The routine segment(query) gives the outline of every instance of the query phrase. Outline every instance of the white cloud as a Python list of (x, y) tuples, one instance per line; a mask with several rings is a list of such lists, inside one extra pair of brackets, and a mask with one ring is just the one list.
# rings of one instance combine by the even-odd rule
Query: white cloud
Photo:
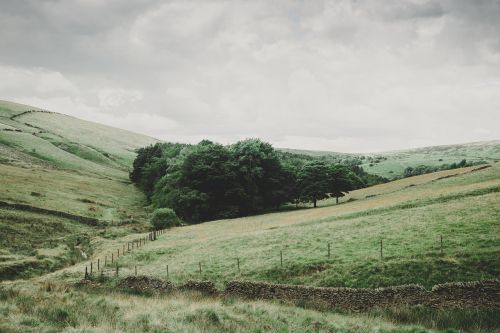
[(130, 90), (110, 88), (106, 88), (99, 91), (98, 95), (99, 101), (99, 105), (102, 109), (106, 110), (107, 109), (118, 108), (129, 105), (144, 98), (142, 92), (135, 90)]
[[(110, 1), (20, 2), (0, 4), (0, 42), (4, 47), (0, 56), (0, 83), (0, 98), (20, 101), (175, 141), (196, 142), (205, 137), (227, 143), (246, 137), (260, 137), (279, 146), (342, 151), (375, 151), (404, 148), (409, 146), (498, 139), (500, 97), (498, 93), (500, 66), (500, 5), (496, 0), (475, 2), (466, 0), (310, 1), (169, 1), (143, 0), (135, 2)], [(70, 12), (80, 13), (75, 19), (68, 19)]]

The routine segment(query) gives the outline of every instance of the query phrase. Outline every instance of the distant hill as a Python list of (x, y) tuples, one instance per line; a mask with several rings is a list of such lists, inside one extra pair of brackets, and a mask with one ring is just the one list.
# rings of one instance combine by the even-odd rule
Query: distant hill
[(404, 150), (375, 153), (352, 153), (354, 154), (323, 151), (319, 151), (288, 149), (279, 149), (287, 152), (325, 158), (337, 161), (342, 160), (358, 164), (363, 167), (366, 172), (385, 177), (390, 179), (397, 178), (403, 175), (405, 168), (410, 167), (414, 168), (423, 165), (437, 167), (446, 164), (457, 163), (464, 159), (470, 162), (478, 162), (483, 161), (489, 163), (500, 161), (500, 140), (490, 141), (426, 147)]
[[(53, 112), (45, 111), (38, 108), (10, 102), (0, 101), (0, 144), (13, 148), (17, 151), (43, 161), (49, 161), (53, 164), (61, 167), (94, 170), (102, 167), (125, 170), (129, 168), (135, 156), (134, 149), (159, 141), (150, 137), (143, 135)], [(17, 158), (13, 156), (10, 162), (15, 163)]]

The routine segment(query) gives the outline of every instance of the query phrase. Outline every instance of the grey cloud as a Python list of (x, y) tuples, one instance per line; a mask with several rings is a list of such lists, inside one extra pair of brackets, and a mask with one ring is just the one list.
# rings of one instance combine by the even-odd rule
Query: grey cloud
[[(0, 3), (0, 75), (9, 79), (0, 82), (0, 98), (37, 103), (43, 107), (173, 140), (195, 141), (204, 137), (230, 142), (244, 137), (259, 136), (280, 144), (292, 144), (307, 148), (353, 151), (393, 149), (418, 144), (434, 144), (494, 138), (500, 100), (497, 93), (500, 64), (499, 48), (500, 6), (498, 1), (439, 0), (377, 1), (360, 0), (314, 1), (116, 1), (75, 0), (71, 1), (5, 1)], [(473, 124), (475, 131), (466, 131), (467, 124)], [(155, 122), (148, 130), (147, 122)]]

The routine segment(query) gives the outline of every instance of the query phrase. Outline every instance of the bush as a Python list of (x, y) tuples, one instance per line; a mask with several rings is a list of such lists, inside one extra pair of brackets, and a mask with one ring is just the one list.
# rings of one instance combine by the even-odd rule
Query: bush
[(181, 220), (177, 216), (174, 210), (167, 208), (159, 208), (154, 211), (152, 216), (150, 222), (154, 229), (156, 230), (173, 227), (181, 225)]

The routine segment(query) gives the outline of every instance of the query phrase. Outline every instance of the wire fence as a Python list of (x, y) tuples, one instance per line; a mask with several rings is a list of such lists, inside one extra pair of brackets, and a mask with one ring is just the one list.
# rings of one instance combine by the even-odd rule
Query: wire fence
[[(85, 267), (85, 280), (97, 274), (102, 276), (112, 271), (118, 277), (120, 269), (118, 259), (145, 245), (157, 240), (159, 236), (165, 233), (166, 229), (160, 229), (149, 233), (143, 237), (137, 238), (128, 242), (123, 244), (121, 248), (118, 248), (101, 257), (91, 260)], [(137, 275), (137, 267), (135, 271)]]
[[(159, 236), (166, 232), (166, 229), (156, 231), (150, 232), (145, 237), (138, 238), (123, 244), (121, 248), (108, 252), (108, 254), (92, 260), (85, 266), (84, 278), (87, 279), (97, 276), (102, 276), (112, 277), (136, 275), (138, 274), (138, 265), (119, 266), (119, 258), (124, 256), (152, 242), (157, 240)], [(191, 275), (197, 273), (201, 276), (204, 271), (204, 265), (202, 261), (198, 261), (196, 267), (189, 270), (185, 268), (176, 269), (176, 274), (181, 275)], [(384, 259), (385, 253), (384, 239), (380, 239), (377, 246), (378, 254), (380, 260)], [(241, 257), (231, 258), (234, 261), (235, 273), (241, 273)], [(331, 242), (326, 242), (325, 257), (329, 259), (332, 257), (332, 249)], [(443, 235), (439, 236), (438, 250), (439, 254), (444, 255), (444, 244)], [(285, 264), (284, 249), (279, 250), (279, 267), (283, 268)], [(171, 275), (171, 267), (167, 264), (164, 268), (167, 276)], [(139, 274), (143, 267), (139, 267)], [(127, 273), (123, 274), (125, 270)]]

